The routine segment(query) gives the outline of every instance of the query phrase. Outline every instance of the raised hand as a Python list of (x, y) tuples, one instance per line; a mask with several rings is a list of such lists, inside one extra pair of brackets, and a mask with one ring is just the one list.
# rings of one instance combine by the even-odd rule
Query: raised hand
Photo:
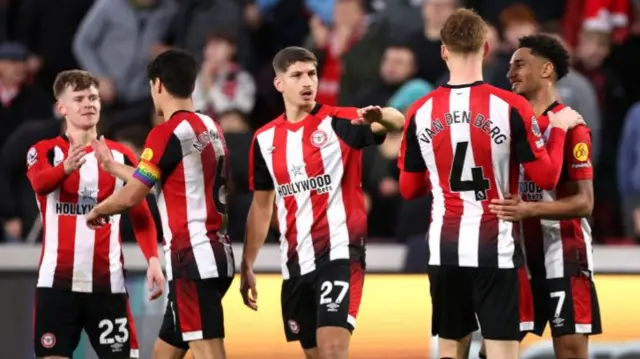
[(64, 169), (66, 174), (70, 174), (81, 167), (86, 161), (84, 158), (85, 154), (85, 150), (84, 146), (75, 143), (73, 139), (69, 137), (70, 148), (68, 152), (66, 160), (63, 163)]
[(113, 155), (106, 143), (104, 136), (101, 136), (99, 140), (96, 139), (92, 140), (92, 146), (94, 150), (96, 159), (100, 165), (105, 171), (109, 171), (110, 167), (114, 161)]
[(382, 120), (382, 108), (379, 106), (367, 106), (358, 110), (358, 118), (351, 122), (355, 124), (369, 125), (375, 122), (378, 122)]

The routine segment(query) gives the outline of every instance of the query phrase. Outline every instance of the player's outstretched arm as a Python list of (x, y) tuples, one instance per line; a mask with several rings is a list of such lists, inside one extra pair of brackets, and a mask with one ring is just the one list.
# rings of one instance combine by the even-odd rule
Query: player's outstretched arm
[(356, 124), (369, 124), (371, 127), (371, 131), (375, 134), (384, 134), (402, 130), (404, 123), (404, 115), (399, 111), (392, 107), (368, 106), (357, 110), (359, 118), (353, 121)]
[(91, 228), (96, 228), (101, 226), (106, 223), (106, 219), (110, 216), (115, 214), (122, 213), (142, 203), (150, 191), (151, 187), (149, 187), (144, 183), (136, 179), (136, 174), (134, 174), (133, 179), (125, 184), (125, 186), (119, 191), (113, 194), (93, 208), (93, 209), (86, 217), (87, 225)]
[(41, 142), (32, 147), (28, 152), (27, 157), (27, 176), (35, 193), (39, 195), (46, 195), (60, 186), (67, 176), (81, 167), (85, 162), (84, 158), (85, 154), (84, 147), (74, 143), (70, 137), (70, 147), (66, 159), (55, 167), (49, 162), (47, 154), (50, 148), (45, 142)]
[(114, 160), (113, 156), (105, 140), (104, 136), (101, 136), (100, 140), (93, 140), (92, 143), (96, 158), (102, 169), (125, 182), (129, 182), (131, 179), (135, 170), (135, 167), (129, 166), (123, 163), (120, 163)]

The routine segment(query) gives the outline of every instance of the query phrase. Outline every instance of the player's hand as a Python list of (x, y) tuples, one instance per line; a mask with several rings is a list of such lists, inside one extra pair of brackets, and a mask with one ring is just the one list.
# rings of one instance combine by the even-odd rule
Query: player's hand
[(63, 163), (64, 168), (66, 175), (70, 174), (81, 167), (86, 161), (84, 158), (85, 154), (85, 150), (84, 146), (76, 144), (70, 136), (69, 139), (70, 147), (66, 159)]
[(94, 209), (91, 210), (89, 214), (87, 214), (85, 219), (88, 227), (94, 230), (100, 228), (109, 222), (109, 217), (100, 215), (96, 210), (95, 206)]
[(491, 201), (489, 208), (499, 219), (513, 222), (522, 220), (526, 218), (533, 217), (529, 205), (526, 201), (522, 201), (519, 196), (509, 194), (503, 199), (495, 199)]
[(258, 309), (257, 303), (258, 295), (256, 288), (257, 283), (255, 274), (252, 269), (241, 269), (241, 278), (240, 291), (245, 305), (251, 309), (257, 311)]
[(148, 288), (150, 293), (149, 300), (154, 300), (160, 297), (163, 293), (165, 285), (165, 280), (160, 263), (157, 257), (152, 257), (149, 261), (147, 272), (147, 280)]
[(104, 136), (101, 136), (99, 140), (96, 139), (92, 140), (92, 146), (94, 150), (95, 156), (98, 162), (105, 171), (109, 172), (114, 162), (113, 154), (107, 145)]
[(382, 119), (382, 108), (379, 106), (368, 106), (357, 110), (358, 118), (352, 121), (354, 124), (369, 125), (376, 122), (380, 122)]
[(555, 113), (551, 112), (548, 113), (549, 120), (552, 126), (560, 128), (566, 131), (566, 130), (571, 129), (579, 125), (585, 124), (585, 122), (581, 115), (570, 107), (566, 107), (561, 110)]

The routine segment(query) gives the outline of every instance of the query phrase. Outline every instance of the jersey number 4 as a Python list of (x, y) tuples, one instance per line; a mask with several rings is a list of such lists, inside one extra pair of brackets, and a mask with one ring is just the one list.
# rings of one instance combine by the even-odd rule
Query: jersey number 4
[(487, 199), (487, 191), (490, 187), (490, 182), (484, 175), (482, 167), (471, 167), (471, 180), (462, 180), (462, 176), (469, 142), (458, 142), (456, 145), (453, 162), (451, 170), (449, 182), (450, 190), (454, 192), (461, 192), (474, 191), (476, 201), (482, 201)]

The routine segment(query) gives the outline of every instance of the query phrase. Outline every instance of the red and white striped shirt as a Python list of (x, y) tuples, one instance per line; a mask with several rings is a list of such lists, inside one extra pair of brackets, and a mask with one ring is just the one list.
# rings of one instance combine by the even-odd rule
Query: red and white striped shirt
[(342, 259), (353, 259), (364, 261), (364, 246), (367, 233), (367, 220), (361, 183), (362, 179), (362, 148), (383, 142), (385, 135), (375, 135), (369, 126), (351, 124), (352, 119), (357, 118), (357, 109), (333, 107), (317, 104), (311, 113), (301, 121), (294, 123), (290, 122), (282, 115), (261, 128), (255, 133), (250, 154), (249, 182), (252, 190), (276, 190), (277, 216), (280, 228), (282, 271), (284, 279), (313, 272), (318, 266), (327, 261)]
[(133, 176), (154, 190), (162, 223), (168, 280), (178, 278), (201, 279), (227, 277), (233, 277), (235, 269), (230, 240), (227, 233), (227, 180), (228, 176), (227, 149), (222, 131), (216, 122), (208, 116), (188, 111), (178, 111), (171, 116), (169, 120), (155, 127), (148, 135), (140, 163)]
[(517, 163), (522, 163), (538, 185), (544, 188), (554, 188), (560, 173), (562, 162), (557, 160), (562, 154), (565, 131), (554, 129), (547, 154), (537, 121), (529, 104), (520, 96), (494, 87), (480, 81), (468, 85), (440, 87), (415, 103), (410, 109), (405, 127), (399, 160), (401, 172), (426, 172), (431, 183), (433, 196), (432, 219), (429, 231), (429, 265), (452, 265), (464, 267), (487, 267), (510, 268), (519, 267), (523, 261), (521, 248), (517, 242), (518, 224), (499, 220), (488, 208), (491, 199), (503, 198), (509, 192), (517, 196), (519, 167)]
[[(28, 176), (36, 195), (43, 225), (43, 243), (39, 269), (37, 287), (68, 289), (75, 292), (99, 292), (122, 293), (126, 292), (120, 234), (120, 214), (112, 216), (110, 222), (94, 231), (87, 226), (85, 217), (96, 204), (108, 197), (123, 186), (123, 182), (101, 169), (90, 145), (86, 148), (85, 163), (77, 170), (66, 176), (63, 164), (70, 146), (66, 136), (40, 141), (30, 149), (27, 156)], [(157, 235), (151, 213), (146, 201), (130, 210), (136, 237), (147, 259), (152, 256), (157, 256)], [(132, 165), (137, 163), (134, 155), (127, 147), (108, 140), (107, 145), (111, 150), (115, 161)]]
[[(544, 278), (559, 278), (575, 274), (581, 271), (588, 271), (593, 274), (593, 256), (591, 228), (586, 218), (578, 218), (563, 220), (550, 220), (535, 218), (523, 220), (522, 235), (524, 239), (527, 265), (532, 275)], [(548, 191), (543, 190), (534, 184), (522, 169), (520, 176), (520, 192), (524, 201), (554, 201), (572, 195), (571, 191), (568, 187), (569, 181), (593, 180), (593, 170), (590, 159), (591, 149), (591, 135), (589, 129), (585, 126), (579, 126), (567, 132), (564, 155), (564, 166), (561, 178), (556, 188)], [(565, 105), (554, 102), (539, 119), (540, 125), (544, 140), (548, 140), (549, 132), (549, 126), (548, 111), (560, 111)]]

